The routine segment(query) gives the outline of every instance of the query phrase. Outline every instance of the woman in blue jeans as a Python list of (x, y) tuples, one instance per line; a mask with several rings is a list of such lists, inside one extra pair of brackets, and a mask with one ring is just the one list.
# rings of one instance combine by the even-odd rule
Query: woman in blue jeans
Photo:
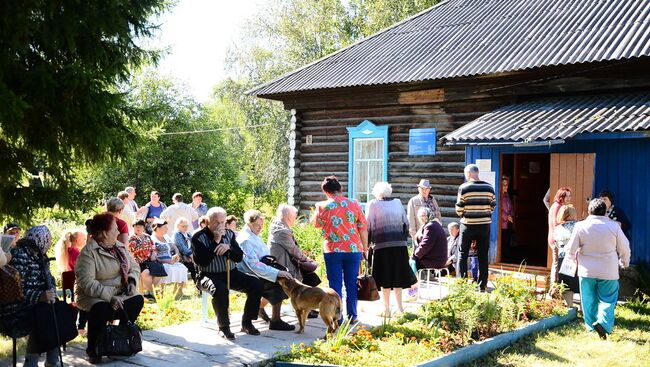
[(327, 200), (316, 203), (315, 212), (311, 219), (314, 226), (321, 229), (325, 239), (324, 250), (324, 258), (329, 286), (335, 290), (342, 298), (342, 287), (344, 282), (346, 291), (346, 311), (348, 318), (354, 322), (357, 318), (357, 277), (361, 260), (367, 249), (367, 242), (368, 236), (366, 220), (360, 205), (354, 200), (344, 197), (341, 192), (341, 186), (336, 176), (330, 176), (325, 178), (321, 186), (323, 193), (327, 196)]

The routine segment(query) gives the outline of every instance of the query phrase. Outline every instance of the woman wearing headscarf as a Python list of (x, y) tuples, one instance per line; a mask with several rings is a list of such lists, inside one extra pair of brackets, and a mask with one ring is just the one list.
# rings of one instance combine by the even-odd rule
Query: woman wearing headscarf
[[(55, 282), (50, 272), (48, 260), (46, 255), (51, 245), (51, 233), (45, 225), (29, 228), (23, 238), (19, 240), (12, 250), (12, 258), (10, 264), (20, 273), (24, 296), (24, 300), (20, 302), (3, 306), (0, 310), (0, 327), (3, 333), (13, 337), (21, 337), (29, 335), (26, 351), (24, 367), (37, 367), (40, 357), (35, 337), (35, 329), (40, 326), (28, 321), (33, 319), (33, 306), (40, 302), (51, 303), (55, 302)], [(58, 366), (58, 352), (56, 347), (46, 352), (46, 366)]]
[(114, 216), (110, 213), (96, 214), (88, 224), (88, 232), (90, 236), (86, 245), (79, 255), (75, 269), (76, 281), (75, 291), (78, 308), (88, 312), (88, 342), (86, 350), (89, 362), (94, 364), (101, 361), (101, 357), (96, 355), (96, 344), (98, 336), (102, 333), (108, 321), (120, 319), (120, 323), (126, 322), (126, 316), (130, 321), (135, 322), (144, 304), (144, 299), (139, 292), (140, 268), (124, 244), (117, 240), (119, 232)]
[(368, 204), (366, 212), (366, 220), (368, 225), (369, 239), (373, 249), (372, 264), (372, 275), (381, 291), (384, 308), (383, 316), (389, 317), (391, 313), (390, 300), (391, 289), (397, 302), (398, 313), (403, 313), (402, 297), (402, 289), (409, 288), (416, 283), (416, 278), (409, 265), (409, 261), (407, 245), (407, 239), (409, 235), (408, 227), (409, 223), (406, 213), (399, 199), (392, 197), (392, 186), (386, 182), (379, 182), (374, 185), (372, 192), (376, 199), (371, 200)]
[(426, 217), (426, 221), (420, 232), (416, 233), (418, 245), (412, 256), (416, 264), (416, 269), (421, 269), (432, 268), (436, 269), (445, 268), (448, 258), (447, 238), (444, 230), (436, 217), (434, 212), (427, 208), (421, 208), (419, 213), (423, 213), (422, 218)]

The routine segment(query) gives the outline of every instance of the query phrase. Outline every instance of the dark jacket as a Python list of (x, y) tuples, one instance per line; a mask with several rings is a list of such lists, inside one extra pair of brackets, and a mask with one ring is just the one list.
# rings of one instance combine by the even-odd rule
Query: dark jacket
[(7, 335), (15, 337), (20, 337), (28, 335), (31, 331), (32, 325), (26, 320), (22, 319), (27, 316), (26, 311), (38, 303), (43, 292), (49, 289), (55, 289), (55, 281), (49, 270), (49, 263), (47, 257), (39, 252), (40, 251), (32, 241), (27, 239), (20, 239), (16, 247), (11, 250), (12, 258), (10, 265), (16, 269), (20, 275), (24, 296), (24, 301), (12, 304), (0, 305), (0, 332)]
[[(226, 259), (229, 258), (231, 260), (230, 269), (234, 269), (237, 262), (241, 262), (243, 258), (243, 252), (235, 239), (235, 233), (227, 228), (219, 243), (214, 241), (214, 235), (208, 227), (206, 227), (192, 235), (192, 245), (193, 259), (199, 271), (211, 273), (218, 273), (226, 271)], [(230, 244), (230, 251), (221, 256), (217, 256), (214, 251), (220, 243)]]
[(445, 268), (448, 257), (447, 239), (443, 227), (436, 221), (431, 221), (424, 226), (423, 230), (423, 234), (418, 246), (413, 253), (413, 257), (421, 268)]

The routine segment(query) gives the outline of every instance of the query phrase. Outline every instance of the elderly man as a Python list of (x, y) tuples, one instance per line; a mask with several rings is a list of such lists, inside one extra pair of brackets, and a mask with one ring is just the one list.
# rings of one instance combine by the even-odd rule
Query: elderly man
[(619, 264), (623, 267), (629, 266), (630, 256), (630, 249), (628, 240), (618, 223), (607, 218), (607, 205), (601, 198), (591, 200), (588, 209), (589, 216), (584, 220), (576, 223), (569, 242), (565, 247), (569, 249), (564, 261), (574, 263), (578, 258), (578, 272), (582, 307), (586, 326), (589, 331), (595, 330), (603, 340), (613, 331), (615, 307), (618, 299), (619, 283)]
[(479, 167), (474, 164), (470, 164), (465, 167), (464, 172), (467, 181), (459, 186), (457, 201), (455, 206), (456, 212), (461, 219), (460, 232), (461, 241), (459, 262), (457, 268), (457, 276), (464, 278), (467, 276), (467, 264), (470, 247), (475, 240), (478, 258), (479, 272), (478, 285), (482, 292), (486, 291), (488, 276), (488, 257), (491, 217), (496, 205), (496, 198), (494, 189), (489, 183), (479, 180)]
[(229, 289), (246, 293), (247, 297), (241, 323), (243, 332), (252, 335), (260, 335), (259, 331), (253, 326), (252, 321), (257, 319), (262, 293), (262, 283), (258, 278), (247, 275), (237, 270), (236, 262), (241, 262), (243, 258), (243, 252), (236, 240), (233, 232), (225, 228), (227, 213), (223, 208), (215, 207), (207, 211), (208, 225), (194, 234), (192, 240), (193, 259), (198, 272), (197, 283), (199, 289), (212, 294), (212, 303), (217, 319), (219, 330), (226, 339), (233, 340), (236, 336), (230, 331), (229, 308)]
[[(248, 275), (260, 278), (263, 284), (262, 300), (260, 306), (259, 315), (264, 321), (269, 322), (269, 330), (294, 330), (295, 326), (287, 323), (280, 318), (281, 305), (283, 300), (288, 298), (277, 282), (277, 278), (291, 278), (291, 276), (287, 271), (283, 271), (268, 265), (261, 261), (263, 257), (270, 255), (269, 248), (259, 236), (262, 230), (264, 223), (264, 217), (261, 212), (254, 210), (248, 210), (244, 215), (245, 225), (237, 237), (237, 241), (240, 245), (244, 253), (244, 257), (242, 262), (238, 264), (238, 269), (242, 272)], [(269, 303), (272, 305), (272, 315), (270, 319), (264, 310), (264, 306)]]
[(430, 194), (431, 188), (429, 180), (422, 179), (417, 186), (418, 190), (418, 194), (410, 199), (407, 205), (407, 215), (409, 223), (409, 232), (414, 244), (417, 244), (416, 238), (416, 234), (424, 224), (419, 221), (417, 217), (418, 210), (422, 207), (428, 208), (432, 211), (434, 216), (442, 223), (442, 218), (440, 209), (437, 202), (434, 197)]
[[(172, 198), (174, 204), (168, 207), (160, 213), (160, 218), (164, 219), (170, 223), (172, 228), (176, 228), (176, 226), (178, 219), (183, 218), (187, 219), (188, 222), (198, 224), (198, 220), (199, 216), (196, 210), (195, 210), (189, 205), (185, 203), (183, 196), (179, 193), (175, 193)], [(195, 228), (192, 223), (191, 231)]]

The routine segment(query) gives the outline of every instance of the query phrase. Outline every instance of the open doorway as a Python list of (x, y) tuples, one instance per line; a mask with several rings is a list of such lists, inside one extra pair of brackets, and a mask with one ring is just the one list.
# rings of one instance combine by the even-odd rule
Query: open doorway
[[(506, 242), (499, 233), (500, 262), (508, 264), (519, 264), (523, 263), (527, 266), (535, 266), (546, 267), (548, 247), (547, 242), (548, 225), (547, 221), (548, 213), (542, 199), (549, 188), (550, 178), (550, 154), (501, 154), (501, 175), (509, 177), (510, 181), (508, 190), (514, 209), (514, 222), (512, 226), (513, 233), (511, 241)], [(499, 228), (502, 228), (501, 218), (499, 214)], [(499, 200), (502, 195), (500, 191)]]

